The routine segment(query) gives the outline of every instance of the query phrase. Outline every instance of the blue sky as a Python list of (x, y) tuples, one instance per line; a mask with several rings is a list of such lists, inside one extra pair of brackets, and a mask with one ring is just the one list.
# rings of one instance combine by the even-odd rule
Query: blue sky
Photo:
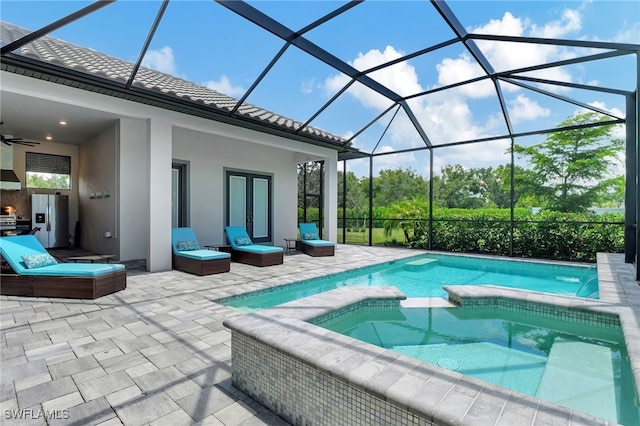
[[(240, 98), (283, 45), (282, 41), (210, 0), (186, 1), (172, 0), (144, 61), (146, 66), (204, 85), (234, 97)], [(603, 41), (640, 44), (640, 1), (452, 1), (448, 4), (468, 32), (520, 36)], [(368, 0), (305, 35), (308, 39), (361, 71), (454, 37), (429, 1)], [(303, 122), (346, 84), (348, 78), (327, 65), (290, 47), (246, 101)], [(485, 82), (410, 100), (409, 104), (434, 144), (505, 134), (506, 129), (492, 85)], [(161, 2), (122, 0), (55, 32), (52, 36), (130, 61), (135, 61)], [(370, 74), (401, 95), (410, 95), (480, 75), (478, 66), (463, 46), (457, 44)], [(311, 124), (340, 136), (349, 137), (380, 114), (391, 103), (364, 86), (355, 85)], [(553, 127), (577, 111), (579, 107), (524, 89), (507, 84), (502, 87), (515, 130), (520, 132)], [(633, 91), (636, 84), (636, 57), (629, 55), (621, 58), (546, 70), (536, 76)], [(511, 69), (574, 57), (585, 49), (509, 43), (479, 43), (479, 47), (497, 70)], [(85, 1), (28, 1), (2, 0), (0, 12), (4, 20), (33, 30), (93, 2)], [(423, 145), (415, 131), (401, 111), (387, 129), (390, 114), (358, 137), (353, 144), (367, 152), (391, 152)], [(249, 1), (253, 6), (297, 31), (345, 2), (331, 1)], [(438, 150), (434, 160), (436, 171), (444, 164), (460, 163), (467, 167), (493, 166), (509, 161), (505, 153), (507, 140)], [(624, 97), (556, 87), (551, 91), (624, 116)], [(428, 163), (428, 154), (416, 153), (377, 157), (375, 167), (410, 167), (422, 173)], [(359, 174), (365, 173), (366, 163), (354, 163), (348, 167)], [(525, 138), (516, 143), (534, 143), (541, 139)]]

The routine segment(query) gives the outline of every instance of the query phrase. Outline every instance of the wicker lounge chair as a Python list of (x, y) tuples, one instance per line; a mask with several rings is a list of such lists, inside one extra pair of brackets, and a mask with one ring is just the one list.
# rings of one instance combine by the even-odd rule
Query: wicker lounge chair
[(300, 223), (299, 227), (301, 242), (300, 246), (303, 253), (314, 257), (327, 256), (333, 256), (335, 253), (335, 242), (319, 239), (317, 227), (315, 223)]
[(201, 249), (192, 228), (188, 227), (172, 228), (172, 267), (177, 270), (202, 276), (226, 272), (230, 272), (230, 254), (218, 251), (212, 250)]
[(253, 244), (245, 229), (239, 226), (227, 226), (225, 229), (227, 239), (232, 247), (231, 252), (231, 260), (238, 262), (258, 266), (269, 266), (282, 264), (284, 251), (281, 247)]
[(3, 270), (0, 279), (1, 283), (0, 290), (1, 295), (67, 298), (93, 299), (125, 289), (127, 277), (125, 266), (121, 264), (75, 263), (58, 263), (33, 235), (21, 235), (4, 237), (0, 238), (0, 254), (12, 270)]

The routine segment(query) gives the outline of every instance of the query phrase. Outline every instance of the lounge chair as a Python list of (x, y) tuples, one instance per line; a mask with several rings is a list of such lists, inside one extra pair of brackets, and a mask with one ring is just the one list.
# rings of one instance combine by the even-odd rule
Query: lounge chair
[(3, 270), (0, 279), (0, 295), (18, 296), (93, 299), (125, 289), (127, 277), (125, 266), (121, 264), (78, 263), (60, 263), (48, 253), (34, 235), (0, 237), (0, 254), (10, 266), (12, 270)]
[(188, 227), (182, 227), (178, 228), (172, 228), (172, 267), (177, 270), (202, 276), (230, 271), (230, 260), (231, 254), (213, 250), (201, 249), (194, 232), (192, 228)]
[(238, 262), (258, 266), (268, 266), (282, 264), (284, 251), (281, 247), (261, 245), (253, 243), (244, 228), (240, 226), (226, 226), (225, 231), (227, 239), (232, 247), (231, 252), (231, 260)]
[(300, 245), (302, 252), (313, 257), (328, 256), (333, 256), (335, 253), (335, 242), (319, 239), (318, 229), (315, 223), (300, 223), (299, 228), (301, 241)]

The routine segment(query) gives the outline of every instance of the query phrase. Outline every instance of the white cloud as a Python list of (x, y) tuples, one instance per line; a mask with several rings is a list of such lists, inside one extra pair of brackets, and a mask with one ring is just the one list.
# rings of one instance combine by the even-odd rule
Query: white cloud
[(240, 97), (245, 93), (245, 89), (241, 86), (234, 86), (226, 75), (222, 75), (219, 80), (211, 80), (202, 84), (209, 89), (214, 90), (222, 94), (233, 97)]
[(173, 51), (171, 47), (167, 46), (157, 50), (149, 50), (145, 55), (142, 62), (142, 66), (175, 76), (178, 76), (177, 68), (175, 62)]
[[(445, 86), (472, 79), (483, 75), (484, 71), (467, 52), (465, 52), (457, 58), (446, 58), (436, 65), (438, 73), (438, 82), (441, 86)], [(479, 83), (469, 84), (456, 88), (455, 91), (472, 98), (482, 98), (496, 94), (493, 83), (488, 79)]]
[[(478, 109), (477, 105), (482, 105), (483, 99), (496, 96), (493, 82), (488, 80), (470, 84), (412, 99), (407, 102), (430, 139), (435, 145), (452, 142), (475, 139), (505, 133), (506, 127), (500, 111), (494, 106), (495, 111)], [(483, 71), (467, 51), (458, 56), (444, 58), (434, 67), (437, 74), (437, 86), (425, 86), (426, 82), (421, 82), (417, 70), (409, 62), (402, 62), (372, 73), (371, 77), (403, 96), (414, 94), (436, 87), (449, 85), (484, 75)], [(482, 25), (468, 30), (473, 33), (528, 37), (565, 38), (582, 29), (582, 11), (588, 1), (572, 9), (567, 8), (559, 11), (558, 18), (546, 23), (535, 23), (528, 19), (506, 12), (500, 19), (493, 19)], [(523, 43), (476, 41), (478, 45), (496, 71), (515, 69), (571, 58), (577, 53), (570, 47)], [(504, 151), (510, 146), (508, 140), (466, 145), (438, 150), (435, 158), (439, 164), (463, 163), (466, 167), (488, 166), (508, 162)], [(401, 110), (383, 138), (384, 147), (378, 147), (376, 151), (389, 150), (394, 151), (416, 147), (424, 144), (413, 124)], [(513, 123), (535, 120), (552, 115), (551, 111), (525, 95), (517, 93), (523, 89), (514, 85), (503, 85), (503, 91), (514, 94), (515, 98), (509, 102), (510, 117)], [(362, 70), (402, 57), (404, 53), (391, 46), (386, 46), (384, 50), (373, 49), (367, 52), (360, 52), (351, 64), (357, 69)], [(361, 103), (364, 107), (382, 111), (390, 105), (390, 101), (356, 82), (347, 92)], [(527, 73), (545, 79), (572, 82), (575, 78), (567, 69), (553, 68)], [(331, 95), (342, 88), (351, 80), (345, 75), (335, 75), (325, 80), (324, 87)], [(353, 145), (368, 152), (373, 148), (374, 141), (356, 141)], [(546, 90), (557, 92), (572, 90), (568, 87), (545, 86)], [(390, 163), (397, 164), (398, 160), (390, 157)], [(468, 103), (474, 99), (474, 110)]]
[(640, 23), (636, 22), (630, 27), (626, 27), (618, 31), (614, 37), (614, 41), (620, 43), (625, 43), (640, 44)]
[(542, 107), (536, 102), (525, 96), (526, 95), (519, 94), (515, 99), (509, 102), (509, 111), (511, 120), (513, 124), (527, 120), (534, 120), (540, 117), (546, 117), (550, 115), (550, 110)]
[(309, 94), (313, 93), (314, 88), (315, 84), (315, 78), (311, 78), (311, 79), (302, 82), (301, 85), (301, 92), (306, 95)]
[[(374, 165), (378, 170), (382, 168), (395, 168), (398, 164), (405, 163), (415, 163), (416, 159), (413, 153), (409, 152), (410, 153), (402, 153), (392, 154), (381, 156), (374, 158)], [(379, 152), (384, 153), (389, 153), (395, 151), (393, 147), (389, 146), (384, 146), (379, 149)]]
[[(370, 74), (371, 77), (403, 96), (414, 94), (423, 90), (418, 82), (417, 75), (414, 68), (406, 62), (395, 65)], [(387, 46), (384, 51), (373, 49), (366, 53), (359, 53), (356, 59), (350, 63), (355, 69), (368, 69), (385, 62), (389, 62), (402, 56), (401, 52), (397, 51), (391, 46)], [(348, 89), (348, 93), (361, 101), (364, 106), (374, 108), (381, 111), (391, 106), (391, 101), (380, 94), (359, 83), (355, 83)], [(350, 81), (349, 77), (343, 74), (338, 74), (325, 80), (324, 86), (330, 96), (342, 88)]]
[(582, 18), (579, 10), (571, 9), (565, 9), (562, 13), (561, 19), (549, 22), (544, 25), (539, 27), (534, 24), (531, 29), (531, 36), (546, 38), (559, 38), (564, 37), (569, 33), (579, 31), (582, 25)]
[[(600, 101), (594, 101), (587, 104), (597, 108), (598, 108), (602, 110), (607, 111), (618, 117), (623, 118), (626, 116), (625, 112), (615, 107), (609, 108), (611, 107), (607, 107), (605, 103)], [(581, 109), (580, 112), (585, 112), (588, 110), (584, 109)]]
[(442, 166), (449, 164), (462, 164), (465, 168), (480, 167), (494, 167), (500, 164), (508, 164), (510, 161), (510, 157), (506, 150), (510, 147), (510, 141), (505, 139), (495, 141), (461, 145), (443, 149), (434, 150), (434, 174), (440, 174)]
[[(605, 103), (599, 101), (595, 101), (588, 104), (602, 110), (607, 111), (616, 116), (616, 117), (625, 118), (626, 115), (625, 112), (615, 107), (611, 108), (607, 107)], [(620, 124), (615, 126), (611, 134), (612, 138), (626, 139), (626, 129), (624, 125)], [(592, 110), (587, 110), (583, 108), (576, 112), (584, 113)]]
[[(478, 45), (496, 71), (515, 69), (546, 63), (553, 60), (567, 59), (573, 55), (567, 49), (550, 45), (522, 43), (476, 41)], [(506, 12), (500, 20), (492, 20), (485, 25), (469, 30), (473, 33), (512, 36), (555, 37), (563, 36), (570, 32), (580, 28), (580, 13), (575, 10), (565, 10), (561, 21), (555, 21), (539, 27), (525, 19), (516, 18), (510, 12)], [(554, 68), (528, 73), (542, 78), (553, 79), (567, 82), (572, 81), (571, 74), (561, 69)], [(553, 90), (568, 90), (556, 88)]]

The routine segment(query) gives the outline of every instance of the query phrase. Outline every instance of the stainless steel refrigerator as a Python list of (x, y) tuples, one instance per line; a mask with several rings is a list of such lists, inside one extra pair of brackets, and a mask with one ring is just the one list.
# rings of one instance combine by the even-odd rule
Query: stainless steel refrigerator
[(31, 200), (32, 216), (31, 214), (32, 229), (39, 226), (40, 230), (34, 234), (45, 248), (69, 247), (69, 198), (67, 195), (45, 194), (33, 194)]

